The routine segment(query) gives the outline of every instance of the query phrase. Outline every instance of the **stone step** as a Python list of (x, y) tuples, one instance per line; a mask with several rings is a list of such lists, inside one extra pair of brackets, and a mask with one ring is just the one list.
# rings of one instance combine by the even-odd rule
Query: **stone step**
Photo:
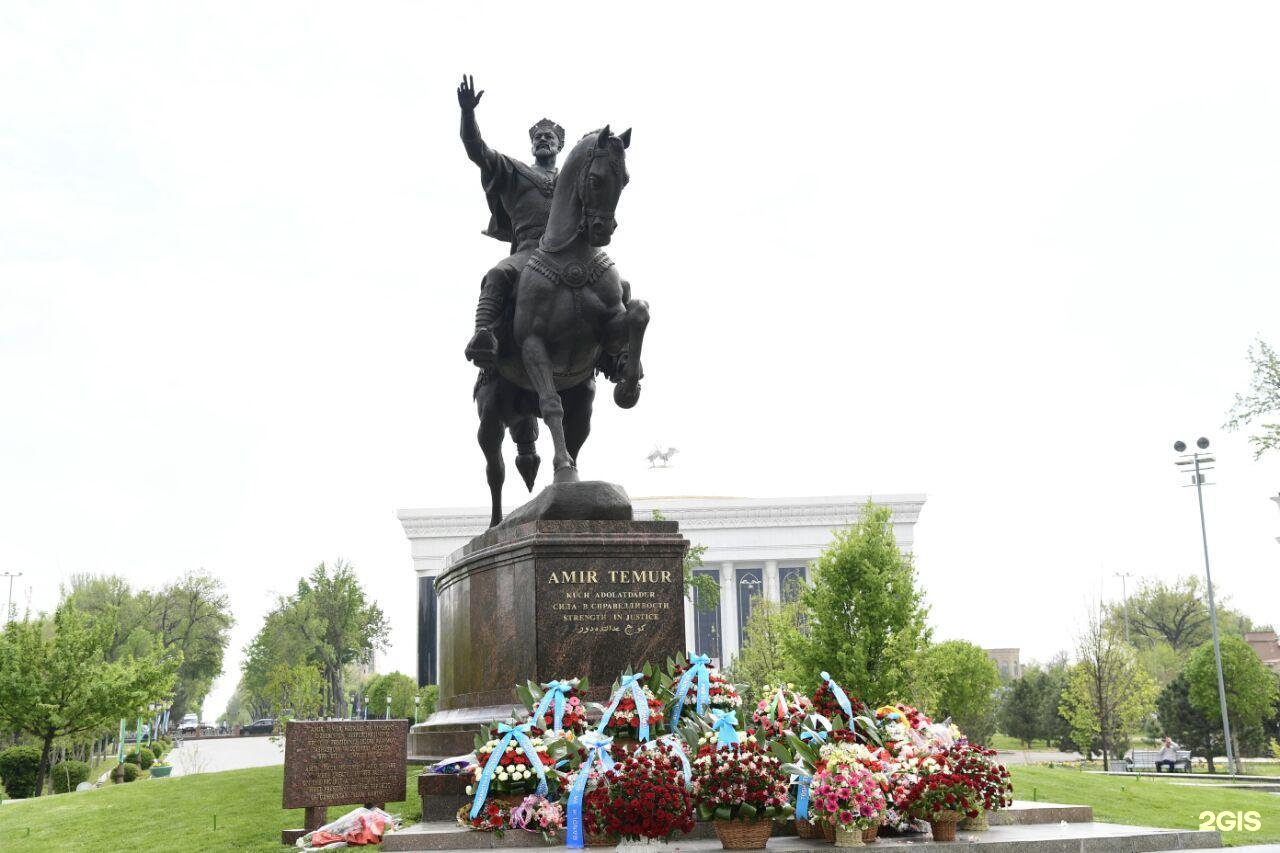
[[(1213, 831), (1173, 830), (1089, 822), (997, 825), (984, 832), (959, 831), (956, 842), (934, 843), (925, 835), (879, 839), (873, 846), (880, 848), (907, 848), (925, 843), (936, 853), (958, 853), (980, 847), (999, 848), (1001, 853), (1064, 853), (1141, 853), (1221, 847), (1220, 835)], [(416, 824), (383, 837), (383, 851), (422, 851), (506, 848), (533, 849), (546, 846), (539, 835), (518, 831), (508, 832), (500, 838), (490, 833), (472, 832), (446, 821)], [(721, 849), (720, 841), (706, 835), (712, 827), (702, 824), (692, 836), (672, 840), (668, 849), (674, 853), (678, 851), (712, 851)], [(825, 842), (801, 839), (795, 836), (776, 836), (768, 842), (772, 851), (831, 850), (833, 846)]]

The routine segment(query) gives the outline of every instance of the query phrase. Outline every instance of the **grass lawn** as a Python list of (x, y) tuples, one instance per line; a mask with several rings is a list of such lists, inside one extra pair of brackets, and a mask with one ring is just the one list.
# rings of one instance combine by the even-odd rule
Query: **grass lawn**
[[(1001, 733), (995, 733), (986, 745), (994, 749), (1022, 751), (1026, 748), (1022, 741)], [(1031, 751), (1046, 751), (1057, 750), (1054, 746), (1045, 741), (1032, 741)]]
[(1222, 833), (1223, 843), (1229, 846), (1280, 842), (1280, 795), (1258, 791), (1187, 786), (1147, 776), (1116, 777), (1085, 773), (1071, 768), (1039, 766), (1012, 766), (1015, 799), (1089, 805), (1093, 807), (1096, 820), (1131, 825), (1172, 828), (1198, 829), (1201, 824), (1201, 812), (1254, 811), (1260, 815), (1261, 829), (1255, 832), (1234, 831)]
[[(149, 779), (83, 792), (44, 797), (0, 806), (0, 848), (7, 852), (59, 851), (266, 851), (282, 853), (279, 830), (303, 826), (303, 811), (281, 809), (283, 767), (276, 766), (162, 779)], [(410, 768), (406, 802), (389, 804), (387, 811), (401, 815), (407, 823), (416, 822), (421, 812), (415, 776), (418, 768)], [(330, 819), (350, 810), (346, 806), (329, 809)]]

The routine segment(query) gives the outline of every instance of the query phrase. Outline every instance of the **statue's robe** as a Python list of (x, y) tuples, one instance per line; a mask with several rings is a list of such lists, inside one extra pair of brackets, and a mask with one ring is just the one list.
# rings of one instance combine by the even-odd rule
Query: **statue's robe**
[(547, 225), (557, 173), (545, 174), (524, 163), (492, 150), (481, 143), (481, 181), (492, 216), (483, 234), (509, 243), (511, 254), (523, 253), (536, 247)]

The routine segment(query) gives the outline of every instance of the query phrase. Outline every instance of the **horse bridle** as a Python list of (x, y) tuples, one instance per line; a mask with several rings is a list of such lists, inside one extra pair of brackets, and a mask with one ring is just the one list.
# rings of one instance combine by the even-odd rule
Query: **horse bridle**
[[(608, 149), (601, 149), (593, 145), (590, 150), (587, 162), (578, 177), (578, 189), (579, 198), (585, 202), (585, 190), (588, 177), (594, 160), (599, 152), (604, 156), (608, 157), (611, 170), (616, 174), (618, 170), (618, 164)], [(594, 208), (586, 207), (584, 202), (583, 209), (583, 225), (590, 218), (598, 218), (607, 222), (613, 221), (616, 208)]]

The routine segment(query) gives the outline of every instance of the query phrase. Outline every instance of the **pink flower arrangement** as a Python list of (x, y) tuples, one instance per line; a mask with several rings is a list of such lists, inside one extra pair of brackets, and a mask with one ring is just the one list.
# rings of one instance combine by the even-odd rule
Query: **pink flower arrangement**
[(833, 825), (847, 829), (865, 829), (883, 822), (887, 808), (886, 797), (879, 783), (870, 772), (856, 765), (846, 765), (840, 770), (827, 769), (819, 771), (814, 778), (811, 789), (810, 813)]

